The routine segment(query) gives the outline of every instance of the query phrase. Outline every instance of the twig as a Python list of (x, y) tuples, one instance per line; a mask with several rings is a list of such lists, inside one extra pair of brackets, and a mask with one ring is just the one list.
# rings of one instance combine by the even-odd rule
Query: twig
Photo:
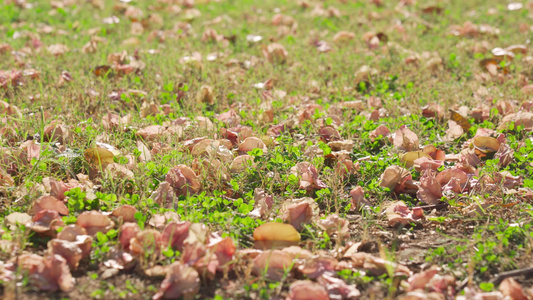
[(441, 209), (446, 208), (450, 205), (447, 203), (440, 203), (438, 204), (429, 205), (423, 206), (418, 206), (421, 208), (425, 211), (436, 209)]
[(490, 281), (496, 285), (500, 284), (500, 282), (507, 278), (511, 277), (515, 277), (523, 275), (527, 277), (529, 277), (533, 276), (533, 267), (527, 267), (529, 268), (519, 269), (515, 270), (501, 273), (492, 280)]

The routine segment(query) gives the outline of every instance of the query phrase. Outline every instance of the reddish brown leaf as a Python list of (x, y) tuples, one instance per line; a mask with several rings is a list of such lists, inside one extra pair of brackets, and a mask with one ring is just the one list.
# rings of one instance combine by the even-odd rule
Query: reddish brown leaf
[(105, 215), (99, 212), (95, 211), (90, 211), (88, 212), (84, 212), (79, 215), (77, 219), (76, 225), (83, 227), (87, 231), (88, 235), (94, 236), (98, 232), (106, 233), (108, 231), (113, 228), (115, 224)]

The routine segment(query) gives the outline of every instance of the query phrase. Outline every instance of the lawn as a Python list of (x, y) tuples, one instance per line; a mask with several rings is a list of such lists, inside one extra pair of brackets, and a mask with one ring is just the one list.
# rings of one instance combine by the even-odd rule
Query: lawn
[(481, 1), (298, 0), (169, 0), (147, 1), (119, 0), (3, 0), (0, 7), (0, 291), (4, 299), (513, 299), (533, 299), (533, 56), (529, 45), (533, 36), (533, 2)]

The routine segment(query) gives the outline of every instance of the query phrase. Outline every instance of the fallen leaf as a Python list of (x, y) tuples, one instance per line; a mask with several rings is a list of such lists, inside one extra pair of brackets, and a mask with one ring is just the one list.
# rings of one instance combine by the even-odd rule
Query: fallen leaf
[(300, 235), (296, 229), (292, 225), (274, 222), (271, 222), (263, 224), (255, 229), (253, 235), (255, 243), (255, 247), (262, 249), (267, 249), (291, 246), (292, 245), (297, 245), (300, 241)]
[(393, 141), (394, 145), (395, 146), (400, 149), (406, 151), (413, 151), (418, 149), (419, 147), (419, 143), (418, 136), (404, 125), (403, 125), (394, 133), (393, 137)]
[(412, 211), (407, 207), (403, 201), (396, 201), (388, 205), (386, 209), (386, 214), (388, 219), (388, 223), (389, 227), (395, 227), (399, 225), (405, 226), (411, 223), (417, 223), (420, 219), (424, 218), (422, 209), (418, 207), (414, 207)]
[(161, 299), (174, 299), (182, 297), (184, 299), (193, 299), (195, 295), (199, 292), (200, 286), (200, 279), (197, 271), (192, 268), (187, 266), (180, 262), (176, 261), (170, 265), (165, 278), (161, 284), (160, 288), (153, 298), (154, 300)]
[(307, 280), (301, 280), (295, 282), (290, 285), (289, 290), (289, 295), (287, 296), (287, 300), (309, 300), (313, 299), (318, 300), (329, 300), (330, 298), (327, 291), (324, 287), (317, 283)]
[(105, 233), (107, 232), (116, 225), (105, 215), (99, 212), (95, 211), (87, 211), (80, 214), (77, 219), (76, 225), (83, 227), (87, 231), (88, 235), (94, 236), (98, 232)]
[(291, 256), (284, 252), (280, 250), (268, 250), (258, 254), (253, 261), (253, 265), (252, 272), (257, 276), (264, 276), (269, 279), (275, 281), (281, 280), (286, 272), (289, 272), (292, 266), (292, 260)]

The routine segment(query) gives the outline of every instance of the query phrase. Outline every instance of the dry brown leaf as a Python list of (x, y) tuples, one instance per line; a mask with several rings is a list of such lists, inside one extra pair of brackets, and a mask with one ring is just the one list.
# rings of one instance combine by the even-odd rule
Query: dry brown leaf
[(326, 231), (329, 236), (336, 234), (342, 238), (349, 235), (349, 230), (348, 226), (349, 224), (348, 220), (344, 219), (340, 217), (336, 214), (330, 214), (325, 219), (321, 219), (316, 222), (317, 226)]
[(128, 205), (122, 205), (113, 210), (112, 214), (110, 215), (118, 218), (122, 218), (123, 222), (136, 222), (135, 215), (137, 211), (137, 210), (134, 206)]
[(531, 299), (525, 293), (522, 287), (517, 281), (512, 278), (505, 278), (500, 284), (499, 289), (502, 293), (504, 296), (508, 297), (513, 300), (526, 300)]
[(35, 200), (35, 201), (32, 208), (32, 214), (35, 215), (39, 212), (45, 210), (53, 210), (58, 212), (59, 214), (64, 215), (68, 215), (69, 211), (67, 207), (64, 202), (61, 201), (55, 197), (51, 196), (42, 196)]
[(187, 238), (189, 234), (189, 228), (192, 222), (187, 221), (179, 222), (173, 221), (166, 224), (166, 225), (162, 232), (162, 242), (165, 247), (170, 247), (178, 251), (182, 251), (184, 243)]
[(317, 283), (313, 282), (309, 280), (302, 280), (294, 282), (290, 285), (289, 290), (289, 295), (287, 296), (287, 300), (308, 300), (312, 299), (317, 300), (329, 300), (330, 298), (328, 292), (324, 287)]
[(414, 151), (419, 149), (419, 143), (418, 136), (404, 125), (403, 125), (393, 134), (393, 142), (396, 147), (401, 150), (408, 151)]
[(292, 266), (292, 257), (284, 251), (278, 250), (267, 250), (259, 254), (253, 261), (253, 267), (252, 272), (257, 276), (264, 276), (269, 279), (274, 281), (278, 281), (282, 279), (284, 274), (290, 270)]
[(286, 222), (292, 225), (295, 229), (299, 231), (303, 229), (303, 225), (310, 223), (314, 216), (317, 215), (318, 207), (315, 201), (311, 198), (306, 197), (306, 198), (295, 199), (291, 199), (287, 200), (282, 204), (282, 208), (280, 210), (280, 214), (282, 214), (282, 219)]
[(390, 203), (386, 209), (386, 213), (389, 227), (394, 227), (398, 225), (402, 225), (405, 226), (411, 223), (417, 223), (420, 219), (424, 218), (422, 208), (418, 207), (414, 207), (412, 211), (407, 207), (403, 201), (397, 201)]
[(435, 171), (431, 170), (427, 170), (423, 172), (423, 173), (420, 179), (420, 185), (418, 190), (417, 195), (418, 200), (430, 205), (439, 203), (442, 196), (442, 188), (438, 181), (435, 177)]
[(113, 228), (115, 224), (105, 215), (99, 212), (95, 211), (87, 211), (80, 214), (77, 219), (76, 225), (83, 227), (87, 231), (88, 235), (94, 236), (98, 232), (106, 233), (108, 231)]
[(200, 183), (196, 175), (192, 169), (185, 165), (179, 165), (171, 169), (170, 169), (165, 178), (165, 181), (169, 183), (173, 187), (174, 191), (177, 196), (199, 193), (201, 187)]
[(363, 188), (360, 186), (356, 186), (350, 191), (351, 201), (351, 205), (350, 210), (357, 210), (364, 206), (370, 206), (370, 202), (364, 198), (365, 194)]
[(164, 279), (158, 292), (153, 297), (154, 300), (161, 299), (173, 299), (182, 297), (184, 299), (193, 299), (195, 295), (199, 292), (200, 286), (200, 281), (198, 273), (195, 269), (189, 267), (178, 261), (176, 261), (169, 266), (165, 279)]

